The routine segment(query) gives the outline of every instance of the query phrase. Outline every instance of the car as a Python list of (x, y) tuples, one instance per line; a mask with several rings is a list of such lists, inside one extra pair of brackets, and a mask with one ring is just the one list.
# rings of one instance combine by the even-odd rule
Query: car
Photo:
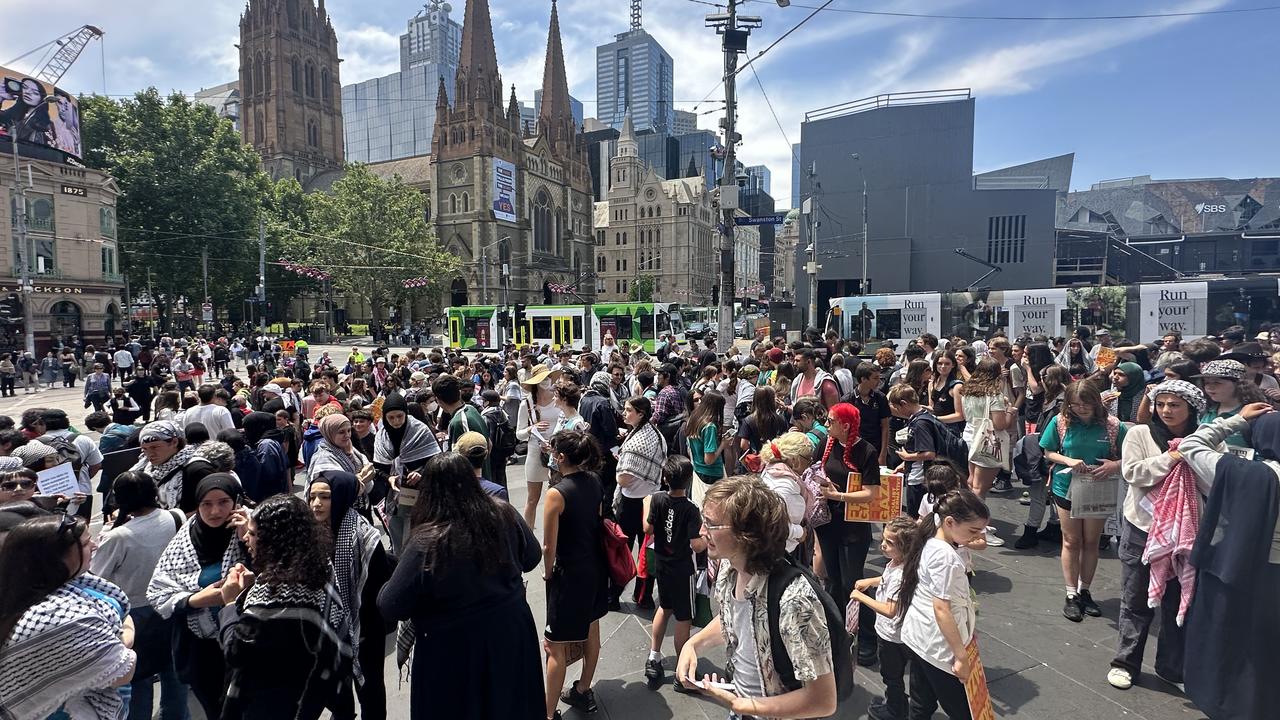
[(685, 332), (686, 338), (696, 340), (703, 339), (709, 336), (713, 337), (717, 334), (714, 326), (709, 323), (702, 321), (693, 321), (686, 327)]

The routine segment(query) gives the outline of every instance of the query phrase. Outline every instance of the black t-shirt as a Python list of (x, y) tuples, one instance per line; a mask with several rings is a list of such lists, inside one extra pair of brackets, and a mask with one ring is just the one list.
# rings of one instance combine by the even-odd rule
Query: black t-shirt
[(882, 421), (887, 418), (892, 418), (887, 398), (880, 390), (873, 389), (868, 401), (864, 402), (860, 393), (856, 389), (843, 397), (840, 401), (852, 404), (859, 410), (861, 419), (859, 432), (861, 437), (869, 442), (878, 452), (881, 448), (881, 433)]
[[(928, 411), (923, 409), (907, 420), (908, 435), (904, 450), (910, 453), (922, 453), (933, 452), (940, 455), (939, 440), (935, 432), (943, 431), (940, 423), (935, 422), (928, 417)], [(916, 464), (925, 461), (913, 461), (906, 463), (904, 481), (910, 482), (914, 473)], [(939, 460), (946, 459), (939, 456)], [(924, 467), (929, 465), (925, 462)]]
[(651, 496), (649, 514), (647, 520), (653, 530), (655, 561), (658, 571), (675, 575), (692, 575), (694, 571), (694, 558), (689, 542), (700, 535), (701, 519), (699, 510), (688, 497), (673, 497), (667, 492), (658, 492)]
[[(850, 475), (854, 472), (860, 473), (860, 482), (863, 487), (880, 484), (880, 466), (878, 460), (878, 452), (871, 444), (860, 438), (852, 447), (847, 458), (845, 456), (845, 447), (832, 437), (827, 440), (831, 445), (829, 454), (823, 467), (830, 480), (840, 492), (848, 492)], [(828, 501), (832, 518), (830, 523), (818, 529), (818, 533), (840, 533), (847, 539), (854, 539), (863, 536), (869, 541), (871, 535), (869, 523), (849, 522), (844, 521), (845, 508), (842, 502)]]
[(766, 420), (765, 427), (761, 428), (754, 413), (744, 418), (739, 429), (738, 438), (747, 440), (752, 451), (759, 452), (766, 441), (775, 439), (787, 431), (788, 427), (787, 421), (778, 413), (772, 418)]

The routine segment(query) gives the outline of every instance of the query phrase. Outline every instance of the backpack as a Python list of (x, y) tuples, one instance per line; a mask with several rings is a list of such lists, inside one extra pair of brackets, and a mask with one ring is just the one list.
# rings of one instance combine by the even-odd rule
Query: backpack
[(516, 434), (504, 412), (501, 408), (490, 408), (482, 413), (489, 426), (493, 450), (493, 454), (499, 457), (510, 457), (515, 454), (517, 443)]
[(789, 691), (799, 689), (803, 684), (795, 679), (794, 667), (784, 645), (779, 625), (780, 603), (782, 594), (796, 578), (803, 577), (811, 586), (822, 604), (829, 636), (836, 687), (837, 701), (843, 701), (851, 696), (853, 688), (853, 660), (851, 648), (852, 639), (847, 631), (840, 607), (808, 570), (793, 563), (788, 557), (771, 572), (767, 581), (767, 612), (771, 655), (777, 672), (785, 688)]
[(46, 435), (38, 438), (40, 442), (52, 448), (57, 452), (58, 464), (71, 463), (75, 473), (79, 476), (83, 463), (83, 456), (73, 441), (75, 435), (67, 437)]
[(962, 438), (953, 432), (935, 416), (926, 412), (917, 417), (929, 425), (935, 440), (935, 452), (938, 461), (948, 461), (959, 471), (963, 473), (967, 472), (968, 464), (968, 445)]
[(1038, 482), (1043, 484), (1048, 475), (1049, 470), (1039, 443), (1039, 433), (1028, 433), (1018, 441), (1013, 452), (1012, 462), (1014, 474), (1021, 480), (1024, 485), (1031, 486)]

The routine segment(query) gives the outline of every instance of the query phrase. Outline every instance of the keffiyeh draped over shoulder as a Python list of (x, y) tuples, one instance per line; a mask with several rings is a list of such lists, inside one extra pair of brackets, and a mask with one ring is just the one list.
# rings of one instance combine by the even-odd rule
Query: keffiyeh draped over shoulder
[[(394, 448), (385, 423), (375, 437), (374, 462), (383, 465), (395, 465), (398, 461), (401, 466), (431, 457), (442, 452), (438, 443), (429, 426), (410, 415), (406, 415), (406, 423), (403, 429), (403, 436), (398, 449)], [(398, 469), (392, 474), (400, 474)]]
[[(164, 618), (172, 618), (182, 601), (201, 589), (199, 579), (202, 567), (192, 536), (192, 525), (198, 521), (197, 516), (190, 518), (183, 529), (176, 534), (162, 554), (147, 589), (147, 597), (153, 608)], [(218, 625), (217, 608), (187, 608), (185, 618), (186, 626), (197, 637), (211, 639), (217, 636)], [(228, 543), (221, 560), (221, 576), (225, 577), (234, 564), (245, 560), (240, 543), (234, 539)]]
[(629, 474), (641, 480), (655, 484), (661, 484), (663, 464), (667, 456), (666, 442), (661, 433), (652, 424), (646, 423), (640, 428), (630, 433), (622, 444), (617, 467), (617, 474)]
[[(183, 491), (182, 469), (196, 454), (196, 446), (187, 446), (182, 448), (167, 461), (154, 466), (145, 456), (130, 470), (145, 472), (155, 480), (162, 509), (172, 509), (180, 507)], [(144, 428), (144, 434), (151, 426), (159, 423), (152, 423)]]
[(94, 575), (85, 574), (70, 580), (24, 613), (0, 653), (0, 666), (7, 669), (0, 677), (0, 718), (11, 720), (46, 717), (62, 707), (72, 719), (116, 720), (122, 710), (122, 698), (111, 685), (136, 665), (136, 654), (121, 643), (122, 617), (113, 604), (101, 597), (111, 598), (126, 614), (129, 608), (127, 596), (115, 585)]

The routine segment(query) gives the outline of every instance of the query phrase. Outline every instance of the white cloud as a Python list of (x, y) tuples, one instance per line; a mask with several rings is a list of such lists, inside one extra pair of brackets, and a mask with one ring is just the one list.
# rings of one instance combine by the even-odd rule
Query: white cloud
[(339, 56), (343, 60), (340, 73), (340, 79), (343, 84), (351, 84), (387, 75), (400, 70), (399, 53), (399, 36), (384, 29), (367, 24), (361, 24), (352, 28), (335, 27), (338, 39)]

